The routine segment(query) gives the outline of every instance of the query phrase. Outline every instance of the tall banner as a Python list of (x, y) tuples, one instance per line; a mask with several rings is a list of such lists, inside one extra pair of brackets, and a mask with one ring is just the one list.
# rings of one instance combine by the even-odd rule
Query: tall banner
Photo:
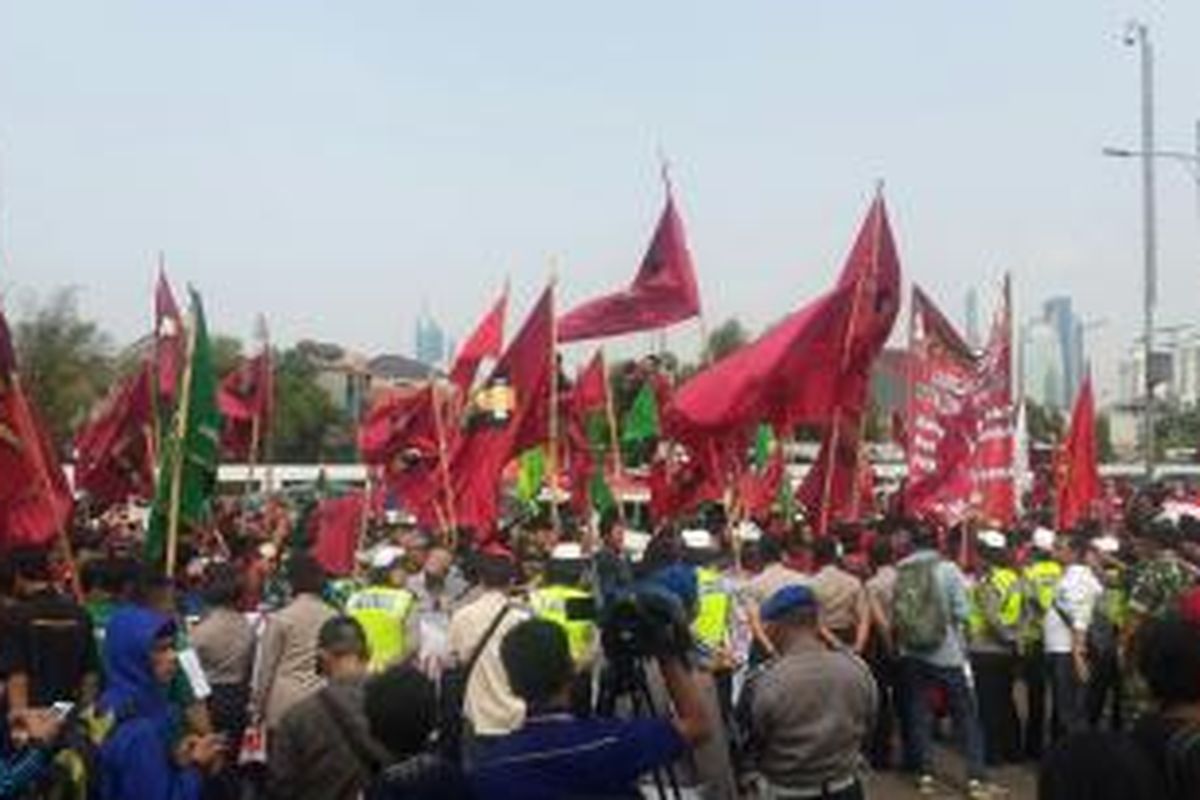
[(1016, 494), (1014, 490), (1015, 470), (1015, 417), (1012, 387), (1011, 300), (1010, 279), (1006, 276), (1004, 282), (1001, 303), (994, 320), (987, 348), (984, 353), (975, 389), (975, 397), (979, 407), (979, 432), (974, 464), (976, 504), (980, 516), (994, 524), (1009, 525), (1015, 518)]
[(938, 518), (952, 525), (974, 514), (995, 524), (1008, 525), (1014, 518), (1013, 462), (1014, 458), (1014, 422), (1011, 383), (1010, 313), (1006, 278), (1004, 296), (986, 351), (975, 354), (947, 319), (921, 290), (914, 289), (910, 343), (908, 417), (908, 479), (905, 497), (908, 512)]

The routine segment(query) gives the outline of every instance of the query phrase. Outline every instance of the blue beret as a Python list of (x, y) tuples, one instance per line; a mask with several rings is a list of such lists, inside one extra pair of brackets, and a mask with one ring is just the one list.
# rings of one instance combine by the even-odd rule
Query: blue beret
[(775, 621), (795, 611), (804, 610), (817, 610), (817, 598), (810, 587), (802, 585), (788, 585), (776, 591), (763, 605), (760, 610), (760, 615), (763, 620), (769, 622)]

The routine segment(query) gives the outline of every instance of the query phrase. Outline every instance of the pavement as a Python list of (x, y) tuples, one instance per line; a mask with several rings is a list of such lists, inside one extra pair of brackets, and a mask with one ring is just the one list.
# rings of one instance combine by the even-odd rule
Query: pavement
[[(935, 776), (938, 780), (937, 792), (932, 795), (922, 795), (916, 789), (913, 777), (905, 773), (895, 772), (872, 773), (866, 783), (868, 800), (927, 800), (931, 797), (937, 799), (962, 798), (966, 796), (966, 784), (965, 769), (961, 758), (942, 748), (935, 759)], [(988, 783), (1000, 787), (1005, 791), (994, 796), (1008, 800), (1036, 800), (1036, 770), (1031, 766), (1021, 765), (993, 770), (989, 775)]]

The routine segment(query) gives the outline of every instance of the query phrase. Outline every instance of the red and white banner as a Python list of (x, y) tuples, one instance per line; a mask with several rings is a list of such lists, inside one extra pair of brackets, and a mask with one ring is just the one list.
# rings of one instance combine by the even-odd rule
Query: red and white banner
[(946, 318), (925, 294), (915, 287), (910, 335), (906, 508), (912, 514), (937, 517), (951, 525), (975, 514), (996, 524), (1008, 525), (1014, 516), (1013, 467), (1014, 451), (1009, 304), (1006, 280), (1004, 300), (993, 327), (987, 349), (982, 354), (974, 353)]

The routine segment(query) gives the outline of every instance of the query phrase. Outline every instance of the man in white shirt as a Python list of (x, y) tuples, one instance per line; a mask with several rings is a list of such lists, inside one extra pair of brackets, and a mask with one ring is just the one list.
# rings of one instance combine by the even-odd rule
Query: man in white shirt
[(1056, 718), (1061, 729), (1069, 736), (1087, 728), (1085, 693), (1088, 676), (1086, 637), (1098, 601), (1104, 589), (1093, 568), (1096, 556), (1085, 536), (1076, 536), (1066, 541), (1058, 557), (1066, 567), (1055, 591), (1053, 604), (1045, 615), (1043, 631), (1047, 666)]
[(454, 612), (449, 624), (448, 637), (451, 654), (460, 665), (467, 665), (478, 647), (483, 647), (466, 680), (464, 714), (468, 723), (470, 747), (476, 750), (487, 746), (491, 741), (520, 727), (525, 717), (525, 703), (512, 692), (500, 655), (500, 644), (508, 630), (530, 616), (528, 610), (513, 603), (509, 594), (515, 575), (515, 564), (511, 554), (500, 546), (490, 546), (480, 554), (477, 570), (483, 592), (473, 601)]

